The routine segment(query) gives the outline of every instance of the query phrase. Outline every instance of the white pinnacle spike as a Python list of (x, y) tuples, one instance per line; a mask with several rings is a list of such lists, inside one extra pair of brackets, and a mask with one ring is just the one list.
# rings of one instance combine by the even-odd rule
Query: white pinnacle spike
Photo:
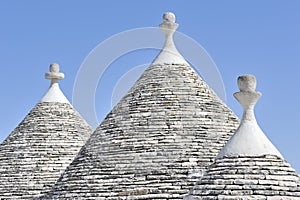
[(181, 54), (177, 50), (173, 40), (173, 35), (179, 25), (175, 22), (175, 18), (176, 18), (174, 14), (170, 12), (166, 12), (163, 16), (163, 23), (159, 25), (165, 35), (166, 39), (163, 47), (161, 51), (157, 57), (155, 59), (152, 64), (183, 64), (188, 65), (187, 61), (183, 58)]
[(59, 73), (59, 68), (60, 68), (58, 64), (55, 63), (50, 65), (50, 72), (46, 73), (45, 74), (45, 78), (51, 80), (50, 86), (47, 92), (44, 96), (40, 101), (41, 102), (51, 102), (70, 103), (63, 93), (62, 92), (59, 87), (58, 80), (60, 80), (64, 79), (64, 74), (60, 72)]
[(251, 156), (274, 155), (283, 158), (282, 156), (276, 148), (265, 135), (257, 123), (254, 113), (254, 107), (258, 100), (261, 96), (261, 93), (255, 91), (256, 87), (256, 80), (255, 76), (251, 75), (243, 75), (238, 78), (238, 86), (241, 91), (234, 94), (235, 97), (243, 107), (244, 111), (242, 119), (239, 127), (235, 133), (223, 148), (217, 156), (217, 158), (222, 158), (228, 156)]

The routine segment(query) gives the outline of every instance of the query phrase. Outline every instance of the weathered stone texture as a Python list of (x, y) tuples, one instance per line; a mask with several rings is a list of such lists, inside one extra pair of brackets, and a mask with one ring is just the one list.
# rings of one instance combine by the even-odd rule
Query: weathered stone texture
[(38, 196), (43, 192), (47, 192), (57, 180), (63, 171), (71, 162), (78, 153), (80, 149), (84, 144), (92, 131), (89, 126), (73, 108), (69, 103), (49, 103), (43, 102), (36, 105), (25, 118), (0, 146), (0, 199), (32, 199)]
[(233, 113), (215, 94), (188, 65), (153, 65), (148, 68), (134, 86), (108, 115), (102, 123), (92, 135), (77, 157), (67, 169), (55, 186), (52, 192), (42, 199), (181, 199), (202, 175), (207, 166), (211, 164), (217, 154), (237, 128), (238, 124), (238, 119)]
[(226, 200), (233, 199), (256, 199), (269, 200), (273, 199), (284, 200), (300, 200), (300, 178), (287, 162), (276, 156), (266, 155), (264, 156), (256, 157), (245, 156), (227, 157), (216, 160), (214, 164), (213, 163), (195, 187), (190, 197), (185, 199), (207, 199), (205, 200), (222, 199)]

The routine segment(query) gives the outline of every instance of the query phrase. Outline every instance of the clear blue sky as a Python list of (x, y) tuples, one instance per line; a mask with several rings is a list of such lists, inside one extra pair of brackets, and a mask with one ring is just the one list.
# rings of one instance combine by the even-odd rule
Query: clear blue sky
[[(44, 79), (44, 73), (48, 71), (49, 64), (55, 62), (61, 64), (61, 71), (65, 73), (66, 77), (60, 84), (63, 91), (71, 102), (73, 86), (79, 68), (88, 54), (100, 43), (113, 35), (130, 29), (146, 27), (157, 27), (161, 22), (161, 17), (164, 12), (171, 11), (175, 13), (180, 26), (178, 30), (192, 38), (204, 47), (216, 64), (224, 81), (227, 95), (227, 104), (237, 115), (241, 117), (242, 108), (231, 95), (237, 91), (236, 79), (240, 74), (251, 73), (257, 77), (258, 85), (257, 90), (264, 94), (256, 107), (257, 120), (265, 133), (296, 170), (300, 172), (299, 146), (300, 134), (299, 128), (300, 118), (300, 96), (299, 92), (300, 80), (300, 11), (300, 1), (278, 1), (274, 0), (258, 1), (157, 1), (66, 1), (24, 1), (2, 0), (0, 7), (0, 40), (1, 70), (0, 89), (1, 93), (0, 104), (0, 142), (10, 133), (42, 97), (49, 85), (49, 81)], [(116, 79), (121, 67), (129, 68), (151, 62), (158, 52), (154, 50), (145, 50), (126, 55), (115, 61), (111, 73), (107, 72), (108, 79)], [(96, 111), (100, 121), (110, 109), (111, 83), (100, 83), (96, 95)]]

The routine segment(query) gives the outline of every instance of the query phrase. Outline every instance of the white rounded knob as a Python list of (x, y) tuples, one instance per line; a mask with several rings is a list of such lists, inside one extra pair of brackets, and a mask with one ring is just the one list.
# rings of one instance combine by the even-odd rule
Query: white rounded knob
[(166, 23), (175, 23), (176, 18), (174, 13), (171, 12), (167, 12), (163, 14), (163, 22)]
[(238, 86), (241, 92), (255, 92), (256, 86), (256, 80), (255, 76), (247, 74), (248, 75), (243, 75), (238, 77)]

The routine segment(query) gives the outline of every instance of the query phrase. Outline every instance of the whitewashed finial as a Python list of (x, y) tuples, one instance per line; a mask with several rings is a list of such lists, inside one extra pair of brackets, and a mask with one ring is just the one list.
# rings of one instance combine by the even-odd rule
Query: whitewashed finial
[(68, 103), (70, 104), (66, 97), (65, 96), (62, 92), (59, 87), (58, 80), (60, 80), (64, 79), (64, 74), (60, 72), (60, 68), (58, 64), (54, 63), (55, 64), (51, 64), (49, 68), (50, 68), (50, 72), (45, 73), (45, 78), (52, 81), (49, 88), (47, 92), (41, 100), (40, 102), (53, 102)]
[(51, 64), (49, 68), (50, 70), (50, 72), (46, 73), (45, 74), (45, 78), (51, 80), (51, 83), (58, 82), (56, 81), (64, 79), (64, 74), (60, 72), (59, 73), (60, 67), (58, 64), (54, 63), (55, 64)]
[(226, 144), (217, 156), (217, 158), (221, 158), (227, 156), (254, 156), (271, 155), (275, 155), (282, 158), (281, 154), (265, 135), (257, 123), (254, 113), (254, 107), (258, 100), (261, 96), (261, 93), (255, 91), (256, 87), (256, 80), (255, 76), (251, 75), (243, 75), (238, 78), (238, 85), (240, 92), (235, 93), (234, 96), (239, 102), (243, 107), (244, 110), (242, 119), (239, 127), (235, 133), (231, 138)]
[(248, 74), (247, 75), (243, 75), (238, 77), (238, 86), (241, 92), (255, 92), (256, 88), (256, 77), (252, 75)]
[(243, 75), (238, 77), (238, 86), (240, 90), (240, 92), (234, 93), (234, 96), (244, 108), (244, 111), (242, 120), (255, 120), (254, 111), (254, 107), (257, 102), (261, 96), (261, 93), (255, 91), (256, 87), (256, 80), (255, 76), (251, 75), (247, 74), (249, 75)]
[(167, 12), (163, 14), (163, 22), (166, 23), (175, 23), (176, 19), (176, 17), (174, 13), (170, 12)]
[(163, 47), (160, 53), (153, 62), (153, 64), (188, 64), (178, 51), (175, 45), (173, 40), (173, 36), (179, 25), (175, 22), (176, 18), (174, 13), (170, 12), (167, 12), (163, 14), (163, 23), (159, 25), (161, 29), (165, 35), (166, 39)]

